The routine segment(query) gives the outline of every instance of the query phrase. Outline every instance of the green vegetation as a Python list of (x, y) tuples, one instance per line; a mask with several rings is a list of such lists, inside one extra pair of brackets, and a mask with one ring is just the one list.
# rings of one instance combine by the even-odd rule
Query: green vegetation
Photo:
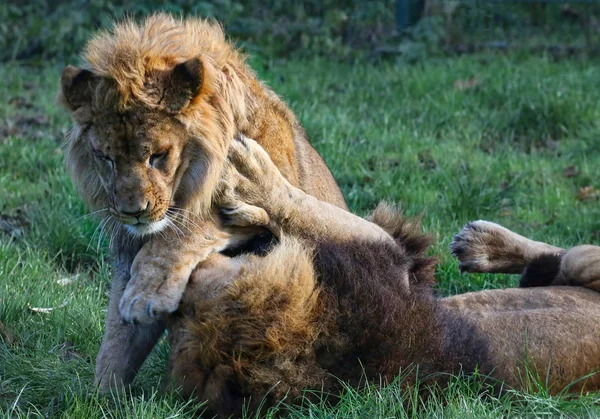
[(283, 57), (310, 58), (318, 56), (351, 62), (359, 58), (387, 57), (410, 62), (420, 61), (430, 57), (485, 49), (550, 51), (555, 57), (588, 54), (598, 55), (600, 42), (598, 23), (600, 5), (593, 1), (565, 4), (558, 2), (482, 2), (471, 0), (404, 0), (408, 5), (407, 18), (414, 26), (397, 30), (396, 14), (397, 0), (252, 0), (139, 0), (134, 2), (121, 0), (6, 0), (0, 11), (0, 61), (16, 60), (38, 65), (49, 59), (68, 59), (79, 53), (85, 42), (99, 28), (108, 28), (114, 20), (129, 17), (137, 19), (159, 10), (179, 15), (193, 15), (216, 19), (223, 24), (229, 35), (241, 43), (247, 51), (264, 58)]
[(301, 2), (290, 0), (256, 0), (251, 2), (240, 0), (145, 0), (133, 2), (124, 0), (30, 0), (25, 2), (17, 0), (7, 0), (6, 7), (0, 8), (0, 60), (17, 59), (36, 62), (50, 58), (61, 58), (73, 56), (79, 52), (90, 35), (99, 28), (108, 28), (114, 19), (121, 19), (126, 16), (136, 18), (158, 11), (215, 18), (224, 25), (230, 35), (243, 42), (247, 49), (268, 57), (287, 55), (291, 52), (304, 53), (310, 56), (317, 54), (334, 54), (339, 57), (350, 58), (360, 54), (360, 49), (392, 35), (395, 23), (394, 5), (396, 0), (371, 0), (367, 4), (360, 0), (305, 0)]
[[(599, 66), (593, 61), (556, 61), (543, 57), (478, 56), (428, 61), (414, 66), (387, 64), (333, 64), (323, 59), (255, 62), (258, 71), (292, 106), (341, 185), (352, 209), (363, 214), (382, 199), (402, 202), (407, 214), (423, 214), (424, 228), (438, 239), (431, 252), (441, 259), (437, 274), (441, 294), (517, 285), (515, 277), (483, 275), (461, 276), (447, 250), (451, 238), (466, 221), (485, 217), (533, 238), (567, 246), (583, 242), (599, 243), (600, 209), (598, 202), (600, 155), (600, 103)], [(87, 214), (62, 167), (61, 139), (69, 126), (66, 114), (53, 103), (61, 67), (29, 68), (6, 65), (0, 66), (0, 239), (0, 417), (128, 417), (143, 418), (192, 416), (195, 407), (160, 389), (168, 349), (163, 341), (156, 349), (136, 381), (133, 394), (114, 401), (92, 393), (93, 363), (102, 335), (110, 270), (106, 254), (107, 238), (101, 238), (95, 220)], [(600, 416), (600, 394), (572, 398), (548, 396), (542, 388), (530, 394), (509, 392), (496, 397), (482, 393), (478, 379), (456, 378), (450, 388), (421, 401), (393, 385), (380, 389), (348, 390), (336, 408), (309, 404), (285, 414), (294, 417), (431, 417)], [(60, 307), (47, 314), (34, 311), (39, 308)]]

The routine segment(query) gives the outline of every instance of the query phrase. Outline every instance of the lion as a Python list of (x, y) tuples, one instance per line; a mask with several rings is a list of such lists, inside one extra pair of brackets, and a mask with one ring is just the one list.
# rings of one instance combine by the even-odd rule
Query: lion
[(115, 25), (112, 31), (98, 33), (87, 43), (81, 68), (67, 66), (62, 73), (60, 100), (74, 118), (74, 126), (66, 140), (66, 166), (79, 192), (91, 209), (102, 217), (102, 228), (112, 231), (111, 250), (115, 261), (105, 333), (96, 363), (96, 381), (103, 392), (112, 386), (130, 383), (144, 360), (164, 331), (164, 317), (176, 310), (193, 268), (212, 253), (227, 252), (234, 254), (244, 250), (263, 247), (271, 240), (266, 230), (250, 226), (236, 231), (223, 231), (215, 218), (213, 199), (230, 142), (235, 135), (245, 134), (260, 142), (287, 181), (309, 194), (345, 210), (346, 205), (340, 190), (321, 157), (308, 141), (305, 133), (291, 110), (272, 90), (258, 80), (240, 52), (228, 41), (219, 24), (196, 18), (178, 19), (162, 13), (150, 16), (138, 25), (129, 19)]
[[(316, 391), (334, 398), (345, 385), (358, 385), (366, 379), (373, 383), (388, 383), (401, 372), (406, 372), (403, 385), (434, 382), (442, 386), (450, 374), (479, 372), (497, 390), (508, 387), (524, 390), (545, 386), (549, 393), (600, 391), (600, 300), (600, 293), (580, 286), (552, 286), (489, 290), (441, 298), (433, 293), (435, 259), (425, 255), (432, 241), (421, 233), (418, 220), (403, 217), (398, 207), (383, 203), (366, 220), (313, 197), (288, 182), (257, 143), (240, 135), (230, 146), (230, 154), (219, 188), (219, 205), (237, 210), (222, 212), (224, 225), (247, 225), (256, 219), (279, 238), (266, 255), (242, 254), (229, 259), (215, 253), (193, 271), (177, 315), (169, 317), (170, 375), (173, 386), (181, 388), (184, 394), (206, 402), (210, 411), (222, 416), (238, 415), (245, 407), (261, 410), (285, 398), (291, 404)], [(542, 253), (555, 249), (546, 245), (526, 242), (502, 230), (503, 240), (482, 236), (483, 229), (472, 224), (456, 238), (452, 248), (464, 269), (471, 260), (491, 261), (506, 270), (505, 261), (513, 260), (514, 266), (534, 256), (534, 247)], [(585, 270), (569, 271), (565, 259), (560, 267), (575, 285)]]

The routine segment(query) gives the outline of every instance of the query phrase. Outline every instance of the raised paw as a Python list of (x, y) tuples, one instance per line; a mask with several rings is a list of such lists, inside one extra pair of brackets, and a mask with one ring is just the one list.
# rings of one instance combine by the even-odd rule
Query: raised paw
[(233, 164), (240, 175), (250, 182), (256, 185), (268, 185), (279, 179), (283, 179), (278, 169), (272, 161), (268, 154), (257, 142), (242, 135), (238, 135), (230, 146), (228, 158)]
[(288, 190), (291, 186), (279, 171), (266, 152), (258, 143), (239, 134), (230, 145), (227, 161), (224, 166), (217, 191), (217, 205), (221, 208), (229, 209), (221, 213), (231, 220), (230, 224), (242, 226), (247, 225), (265, 225), (270, 221), (267, 215), (278, 209), (281, 199), (288, 196)]
[(143, 273), (132, 276), (120, 301), (119, 308), (121, 316), (125, 322), (132, 323), (152, 323), (177, 310), (189, 278), (189, 273), (187, 273), (187, 278), (178, 278), (172, 275), (164, 274), (158, 281), (153, 278), (144, 277)]
[(509, 244), (506, 239), (510, 237), (513, 233), (509, 230), (497, 224), (486, 221), (481, 220), (467, 223), (459, 233), (455, 235), (450, 246), (451, 253), (459, 259), (459, 270), (462, 272), (480, 273), (487, 272), (493, 272), (497, 270), (496, 264), (499, 258), (507, 252)]

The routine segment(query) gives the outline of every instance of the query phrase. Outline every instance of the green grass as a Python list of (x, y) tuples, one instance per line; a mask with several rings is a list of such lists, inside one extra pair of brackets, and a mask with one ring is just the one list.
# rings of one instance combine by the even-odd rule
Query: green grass
[[(256, 69), (291, 105), (338, 180), (352, 209), (364, 214), (382, 199), (402, 202), (407, 214), (423, 214), (424, 228), (438, 239), (432, 251), (441, 261), (437, 274), (441, 294), (517, 285), (515, 277), (483, 275), (461, 276), (446, 249), (452, 237), (466, 221), (482, 218), (496, 221), (532, 238), (566, 246), (583, 242), (598, 243), (600, 235), (600, 207), (593, 193), (583, 200), (577, 199), (581, 187), (600, 187), (598, 172), (600, 165), (600, 72), (596, 61), (554, 61), (543, 58), (479, 56), (429, 61), (419, 65), (337, 65), (323, 60), (262, 63)], [(102, 335), (110, 272), (105, 242), (99, 240), (95, 222), (86, 212), (63, 169), (60, 140), (69, 125), (66, 113), (55, 106), (54, 97), (61, 68), (29, 69), (3, 65), (0, 69), (0, 256), (0, 414), (9, 417), (183, 417), (193, 415), (195, 407), (160, 389), (168, 349), (164, 342), (158, 346), (136, 380), (133, 394), (116, 401), (92, 393), (94, 361)], [(428, 399), (417, 399), (394, 384), (384, 388), (349, 389), (335, 408), (310, 403), (286, 413), (291, 417), (413, 417), (600, 416), (600, 396), (550, 397), (542, 389), (532, 394), (508, 392), (498, 397), (486, 395), (477, 379), (455, 378), (449, 389), (434, 392)], [(478, 87), (461, 90), (453, 86), (456, 80), (478, 80)], [(49, 314), (32, 312), (31, 307), (55, 307), (67, 303)], [(56, 281), (67, 277), (75, 280), (63, 286)]]

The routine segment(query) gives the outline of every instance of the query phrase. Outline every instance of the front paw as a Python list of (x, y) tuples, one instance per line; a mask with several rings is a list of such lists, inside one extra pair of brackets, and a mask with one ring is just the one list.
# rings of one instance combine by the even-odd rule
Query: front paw
[(132, 323), (152, 323), (177, 310), (185, 289), (187, 281), (167, 275), (161, 281), (148, 280), (142, 275), (139, 274), (132, 277), (125, 290), (120, 302), (119, 308), (121, 316), (125, 322)]
[(237, 202), (224, 205), (219, 210), (220, 218), (224, 225), (232, 227), (238, 227), (261, 226), (265, 227), (269, 225), (270, 218), (264, 209), (250, 205), (237, 201)]
[(269, 204), (278, 193), (289, 184), (282, 175), (265, 150), (253, 140), (240, 135), (230, 145), (225, 171), (221, 181), (221, 187), (224, 191), (224, 195), (233, 193), (238, 200), (253, 205), (258, 205), (262, 207)]

